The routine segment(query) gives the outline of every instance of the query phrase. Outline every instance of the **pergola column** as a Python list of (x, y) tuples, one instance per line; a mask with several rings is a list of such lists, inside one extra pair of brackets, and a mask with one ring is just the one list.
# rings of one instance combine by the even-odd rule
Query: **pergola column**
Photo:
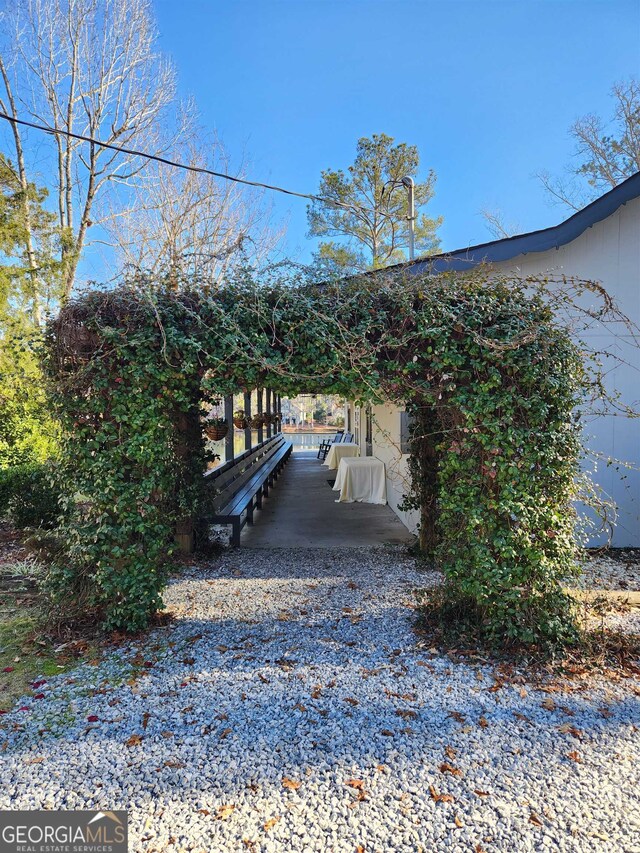
[(272, 393), (270, 388), (265, 388), (265, 409), (266, 413), (269, 417), (266, 427), (266, 437), (269, 438), (271, 437), (273, 432), (272, 425), (270, 417), (272, 411), (271, 406), (271, 401)]
[(251, 392), (244, 392), (244, 407), (245, 417), (247, 420), (247, 425), (244, 430), (245, 436), (245, 449), (247, 450), (251, 449), (252, 443), (252, 430), (249, 422), (251, 418)]
[(233, 395), (224, 397), (224, 417), (228, 425), (228, 431), (225, 440), (225, 463), (235, 458), (235, 444), (234, 440), (235, 434), (233, 420)]
[[(258, 388), (256, 394), (257, 392), (257, 413), (262, 415), (263, 411), (263, 388)], [(258, 429), (258, 433), (257, 438), (259, 445), (264, 439), (264, 426), (262, 422)]]

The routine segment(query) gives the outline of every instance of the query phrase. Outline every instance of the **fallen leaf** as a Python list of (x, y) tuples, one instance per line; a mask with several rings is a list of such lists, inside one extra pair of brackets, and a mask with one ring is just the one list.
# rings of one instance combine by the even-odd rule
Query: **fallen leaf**
[(440, 766), (439, 769), (441, 773), (449, 773), (456, 776), (462, 775), (462, 771), (459, 769), (453, 766), (447, 762), (443, 762)]
[(172, 768), (184, 768), (186, 765), (183, 763), (178, 761), (168, 760), (166, 761), (165, 761), (163, 766), (165, 767)]
[(390, 730), (386, 729), (382, 729), (380, 733), (384, 736), (389, 737), (393, 736), (394, 732)]
[(226, 728), (219, 734), (220, 739), (224, 739), (232, 732), (232, 728)]
[(537, 815), (536, 813), (532, 812), (529, 817), (529, 821), (535, 825), (541, 827), (543, 826), (543, 823)]
[(488, 727), (489, 723), (487, 719), (483, 716), (481, 716), (478, 721), (479, 726), (483, 729)]
[(294, 707), (293, 705), (293, 710), (297, 710), (301, 712), (306, 712), (307, 710), (306, 706), (305, 706), (301, 703), (297, 703)]
[(433, 800), (437, 802), (442, 802), (449, 803), (454, 801), (454, 797), (452, 795), (439, 793), (432, 784), (429, 788), (430, 794)]
[(347, 702), (353, 706), (355, 706), (359, 705), (359, 701), (353, 697), (345, 697), (343, 701)]
[(480, 790), (475, 788), (474, 792), (477, 796), (484, 797), (489, 796), (489, 792)]
[(268, 831), (272, 829), (281, 819), (280, 815), (276, 817), (272, 818), (265, 822), (263, 826), (264, 831)]
[(125, 746), (130, 747), (140, 745), (142, 741), (142, 736), (138, 734), (132, 734), (125, 742)]
[(454, 748), (449, 745), (448, 744), (445, 748), (445, 752), (448, 758), (452, 759), (452, 760), (456, 758), (457, 756), (457, 752)]
[(99, 721), (99, 717), (96, 715), (90, 715), (87, 717), (87, 721), (90, 722), (97, 722)]
[(148, 712), (144, 712), (142, 718), (142, 725), (144, 730), (146, 730), (151, 714)]
[(582, 760), (578, 752), (574, 750), (568, 753), (567, 752), (567, 757), (577, 763), (582, 763)]
[(285, 776), (282, 781), (282, 786), (287, 789), (293, 791), (297, 790), (301, 787), (302, 783), (298, 781), (293, 780)]
[(456, 826), (456, 827), (461, 828), (465, 825), (463, 823), (457, 815), (454, 818), (454, 822)]
[(562, 733), (569, 733), (573, 736), (582, 740), (583, 734), (582, 730), (577, 729), (575, 726), (569, 723), (566, 723), (558, 727), (558, 731)]
[(513, 716), (517, 718), (519, 720), (531, 723), (530, 719), (524, 714), (516, 711), (513, 711)]
[(235, 804), (230, 804), (226, 805), (223, 805), (218, 808), (216, 814), (216, 818), (222, 820), (227, 819), (233, 812), (236, 808)]
[(552, 697), (548, 696), (544, 700), (541, 704), (541, 707), (548, 711), (552, 711), (556, 710), (556, 705)]
[(454, 719), (458, 722), (462, 723), (465, 721), (466, 717), (461, 713), (457, 711), (451, 711), (453, 712), (449, 712), (448, 716)]
[(258, 676), (261, 681), (266, 684), (268, 684), (270, 683), (268, 678), (265, 677), (262, 673), (258, 673)]
[(364, 781), (362, 780), (352, 778), (345, 781), (344, 784), (352, 788), (359, 790), (364, 790)]
[(418, 716), (417, 712), (407, 709), (397, 709), (395, 713), (397, 717), (398, 716), (404, 719), (416, 719)]

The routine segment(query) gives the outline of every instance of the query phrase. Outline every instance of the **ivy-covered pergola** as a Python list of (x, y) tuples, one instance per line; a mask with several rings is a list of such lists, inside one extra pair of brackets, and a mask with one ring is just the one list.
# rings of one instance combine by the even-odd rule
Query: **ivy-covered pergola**
[(571, 628), (570, 606), (561, 583), (575, 568), (573, 497), (580, 446), (576, 408), (584, 383), (580, 353), (550, 307), (542, 283), (498, 279), (481, 269), (464, 275), (361, 277), (317, 287), (285, 280), (256, 281), (246, 270), (218, 288), (192, 281), (179, 290), (144, 280), (109, 290), (95, 290), (66, 305), (49, 327), (47, 362), (54, 402), (63, 426), (65, 451), (60, 465), (65, 497), (54, 586), (58, 595), (96, 609), (107, 626), (132, 629), (144, 626), (159, 605), (177, 535), (204, 514), (206, 446), (203, 430), (203, 404), (226, 396), (228, 412), (230, 395), (268, 388), (269, 401), (300, 392), (333, 393), (363, 402), (394, 401), (412, 413), (411, 486), (405, 505), (421, 510), (420, 543), (427, 557), (444, 572), (447, 598), (475, 616), (487, 635), (529, 642), (561, 639)]

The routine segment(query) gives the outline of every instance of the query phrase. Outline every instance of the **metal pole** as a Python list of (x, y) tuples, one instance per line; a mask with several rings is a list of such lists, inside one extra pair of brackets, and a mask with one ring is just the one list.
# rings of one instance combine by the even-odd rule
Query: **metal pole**
[(407, 176), (402, 179), (402, 183), (408, 192), (408, 214), (407, 218), (409, 226), (409, 259), (414, 261), (415, 255), (415, 185), (412, 177)]

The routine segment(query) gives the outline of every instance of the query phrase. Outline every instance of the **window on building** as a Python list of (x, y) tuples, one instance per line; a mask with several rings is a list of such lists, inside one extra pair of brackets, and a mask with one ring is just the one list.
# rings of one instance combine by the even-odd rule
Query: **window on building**
[(408, 454), (410, 451), (410, 434), (412, 418), (410, 414), (403, 410), (400, 414), (400, 448), (402, 454)]
[(373, 456), (372, 439), (372, 427), (373, 425), (372, 408), (369, 404), (365, 411), (366, 424), (365, 435), (365, 456)]

